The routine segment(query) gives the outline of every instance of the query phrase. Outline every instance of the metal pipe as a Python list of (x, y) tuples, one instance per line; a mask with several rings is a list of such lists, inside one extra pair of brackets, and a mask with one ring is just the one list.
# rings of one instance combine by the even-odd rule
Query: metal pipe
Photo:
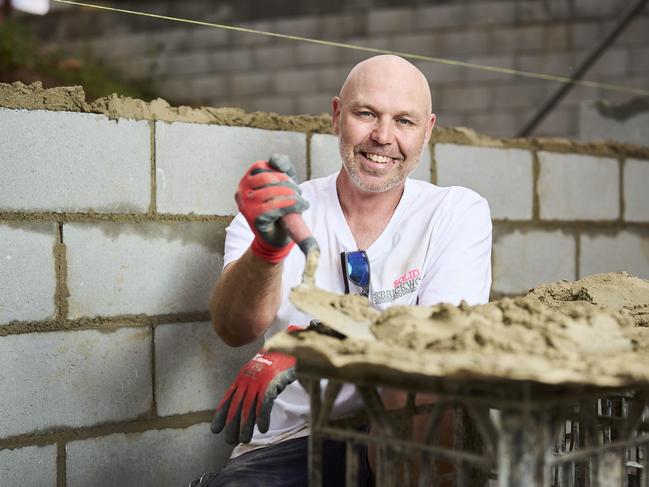
[(629, 23), (645, 6), (647, 0), (638, 0), (624, 11), (616, 24), (608, 33), (589, 53), (586, 57), (579, 65), (571, 77), (570, 82), (562, 83), (555, 91), (542, 105), (537, 112), (517, 135), (519, 137), (528, 137), (554, 107), (574, 86), (573, 82), (581, 78), (593, 64), (626, 27)]

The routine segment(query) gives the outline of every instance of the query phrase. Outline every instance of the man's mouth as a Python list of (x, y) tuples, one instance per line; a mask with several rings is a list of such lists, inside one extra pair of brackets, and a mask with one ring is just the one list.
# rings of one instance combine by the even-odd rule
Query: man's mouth
[(362, 155), (367, 159), (373, 162), (379, 163), (381, 164), (394, 163), (395, 161), (393, 158), (369, 152), (361, 152)]

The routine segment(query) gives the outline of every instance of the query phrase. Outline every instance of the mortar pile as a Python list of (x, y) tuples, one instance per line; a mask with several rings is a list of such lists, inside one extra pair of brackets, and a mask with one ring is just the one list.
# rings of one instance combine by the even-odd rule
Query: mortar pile
[[(479, 379), (526, 380), (549, 384), (575, 384), (599, 386), (625, 386), (649, 381), (649, 282), (623, 273), (610, 273), (591, 276), (576, 282), (561, 282), (540, 286), (524, 297), (508, 298), (477, 306), (440, 304), (432, 307), (393, 307), (380, 314), (372, 323), (372, 331), (378, 340), (367, 342), (349, 339), (339, 340), (310, 333), (294, 337), (282, 334), (269, 341), (270, 347), (311, 358), (315, 356), (337, 367), (352, 366), (444, 377)], [(344, 309), (345, 299), (342, 295), (338, 306)]]

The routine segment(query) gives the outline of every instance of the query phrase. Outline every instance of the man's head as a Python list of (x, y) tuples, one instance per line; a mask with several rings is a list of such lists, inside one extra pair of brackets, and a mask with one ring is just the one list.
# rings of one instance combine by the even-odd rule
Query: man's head
[(355, 66), (350, 72), (342, 87), (339, 96), (333, 98), (333, 130), (339, 137), (340, 152), (345, 170), (351, 179), (361, 190), (371, 192), (384, 192), (399, 186), (415, 168), (424, 147), (428, 142), (435, 122), (429, 86), (425, 76), (413, 65), (404, 59), (394, 55), (380, 55), (365, 60)]

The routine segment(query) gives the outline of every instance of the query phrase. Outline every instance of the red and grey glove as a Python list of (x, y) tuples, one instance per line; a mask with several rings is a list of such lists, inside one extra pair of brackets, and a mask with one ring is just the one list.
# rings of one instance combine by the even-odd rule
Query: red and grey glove
[[(228, 444), (249, 443), (256, 423), (260, 432), (264, 433), (268, 431), (270, 420), (270, 414), (274, 401), (285, 387), (296, 380), (295, 365), (296, 361), (294, 357), (276, 352), (268, 352), (262, 350), (243, 366), (236, 378), (217, 407), (211, 426), (211, 432), (218, 433), (225, 429), (225, 439)], [(289, 331), (301, 330), (298, 326), (290, 325)]]
[(241, 180), (235, 196), (239, 209), (246, 219), (255, 236), (251, 248), (253, 253), (264, 260), (273, 263), (279, 263), (288, 255), (294, 243), (280, 224), (280, 219), (290, 213), (301, 213), (308, 208), (308, 203), (302, 198), (300, 189), (296, 183), (297, 177), (296, 172), (288, 157), (284, 155), (272, 155), (268, 161), (257, 161), (249, 169)]

